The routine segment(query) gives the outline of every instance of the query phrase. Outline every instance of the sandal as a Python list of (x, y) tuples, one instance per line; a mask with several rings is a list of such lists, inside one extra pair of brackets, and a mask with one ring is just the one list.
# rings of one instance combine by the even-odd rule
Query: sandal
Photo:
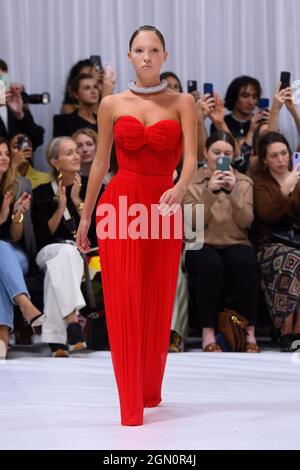
[(42, 313), (32, 318), (31, 320), (25, 322), (32, 328), (34, 334), (36, 333), (35, 329), (38, 327), (42, 326), (43, 323), (46, 317), (45, 313)]
[(291, 334), (285, 334), (281, 336), (280, 337), (279, 341), (280, 347), (280, 351), (283, 352), (295, 352), (297, 349), (297, 347), (293, 347), (294, 337), (295, 335)]
[(222, 348), (216, 343), (214, 342), (207, 344), (205, 348), (204, 347), (203, 352), (223, 352)]
[(248, 353), (260, 353), (261, 351), (260, 347), (255, 343), (251, 342), (247, 342), (245, 348), (245, 352)]

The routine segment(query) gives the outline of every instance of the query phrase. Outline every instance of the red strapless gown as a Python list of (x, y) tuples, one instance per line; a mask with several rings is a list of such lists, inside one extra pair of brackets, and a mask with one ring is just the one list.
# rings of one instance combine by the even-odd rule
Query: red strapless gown
[[(171, 238), (163, 239), (160, 232), (158, 239), (144, 238), (133, 239), (120, 236), (114, 239), (99, 240), (99, 249), (101, 261), (104, 298), (112, 360), (119, 394), (121, 413), (121, 421), (123, 425), (143, 425), (143, 407), (155, 407), (161, 400), (161, 390), (169, 343), (171, 323), (182, 240), (175, 237), (171, 229)], [(128, 205), (140, 203), (149, 208), (153, 204), (158, 204), (162, 193), (173, 186), (172, 174), (180, 158), (182, 148), (180, 123), (175, 120), (161, 120), (147, 127), (134, 117), (129, 115), (118, 118), (114, 126), (115, 143), (119, 167), (118, 173), (111, 181), (99, 201), (99, 205), (109, 203), (115, 205), (117, 216), (117, 235), (119, 230), (118, 216), (120, 212), (119, 196), (127, 196)], [(97, 223), (104, 220), (102, 216), (97, 216)], [(167, 216), (174, 226), (174, 217)], [(126, 225), (134, 218), (129, 216)]]

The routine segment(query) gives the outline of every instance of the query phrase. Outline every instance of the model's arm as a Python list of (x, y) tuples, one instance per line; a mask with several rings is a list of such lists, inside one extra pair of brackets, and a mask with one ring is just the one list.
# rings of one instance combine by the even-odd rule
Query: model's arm
[(197, 124), (194, 98), (189, 94), (182, 94), (180, 98), (180, 102), (178, 110), (180, 117), (183, 139), (183, 165), (180, 177), (174, 187), (164, 192), (160, 199), (158, 208), (163, 215), (166, 215), (177, 210), (178, 206), (181, 204), (183, 196), (189, 185), (197, 169)]
[(180, 178), (176, 184), (184, 193), (189, 185), (197, 169), (197, 124), (194, 100), (190, 95), (186, 94), (182, 96), (180, 115), (183, 137), (183, 166)]
[(108, 96), (102, 99), (98, 112), (98, 121), (99, 135), (97, 143), (97, 149), (95, 157), (90, 170), (87, 189), (79, 227), (77, 233), (76, 240), (78, 248), (82, 251), (88, 251), (90, 247), (87, 235), (90, 224), (91, 217), (101, 186), (103, 180), (110, 166), (110, 156), (113, 140), (113, 121), (112, 104), (113, 96)]

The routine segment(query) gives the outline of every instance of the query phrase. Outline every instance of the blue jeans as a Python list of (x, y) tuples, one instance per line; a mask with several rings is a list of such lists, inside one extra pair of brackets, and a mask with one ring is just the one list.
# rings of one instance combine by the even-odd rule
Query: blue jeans
[(24, 275), (28, 270), (28, 259), (25, 253), (20, 249), (8, 242), (0, 240), (0, 325), (5, 325), (12, 329), (13, 327), (14, 305), (14, 298), (19, 294), (26, 294), (29, 298), (29, 294), (24, 279)]

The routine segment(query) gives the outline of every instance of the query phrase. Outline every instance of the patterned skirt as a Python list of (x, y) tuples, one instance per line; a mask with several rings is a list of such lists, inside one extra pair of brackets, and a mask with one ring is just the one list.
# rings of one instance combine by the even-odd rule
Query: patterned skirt
[(294, 314), (300, 306), (300, 249), (277, 243), (267, 243), (257, 254), (261, 272), (261, 285), (265, 295), (266, 304), (271, 316), (272, 321), (275, 327), (280, 329), (286, 319), (290, 314)]

